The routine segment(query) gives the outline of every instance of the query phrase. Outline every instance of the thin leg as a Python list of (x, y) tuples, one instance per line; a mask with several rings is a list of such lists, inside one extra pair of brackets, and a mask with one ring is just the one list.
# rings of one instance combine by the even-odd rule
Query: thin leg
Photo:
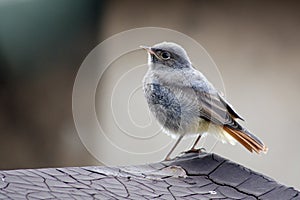
[(182, 139), (184, 135), (180, 135), (176, 142), (170, 151), (165, 158), (165, 162), (166, 160), (170, 160), (170, 157), (173, 152), (174, 151), (176, 147)]
[(193, 145), (189, 151), (196, 151), (196, 146), (200, 140), (201, 138), (201, 134), (199, 134)]

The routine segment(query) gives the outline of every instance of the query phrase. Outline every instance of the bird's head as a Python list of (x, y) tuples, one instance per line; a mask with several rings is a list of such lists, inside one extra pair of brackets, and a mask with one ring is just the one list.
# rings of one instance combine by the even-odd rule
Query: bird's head
[(148, 64), (154, 69), (158, 68), (162, 70), (165, 69), (169, 70), (172, 69), (180, 69), (189, 68), (191, 67), (191, 63), (189, 58), (185, 50), (179, 45), (175, 43), (169, 42), (164, 42), (156, 44), (154, 46), (150, 47), (144, 46), (140, 46), (148, 52)]

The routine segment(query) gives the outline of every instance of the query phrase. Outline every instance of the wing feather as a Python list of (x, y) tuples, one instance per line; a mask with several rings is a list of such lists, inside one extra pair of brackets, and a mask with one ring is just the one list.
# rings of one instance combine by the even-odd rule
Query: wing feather
[(251, 133), (237, 122), (236, 119), (243, 119), (233, 108), (213, 87), (210, 83), (206, 83), (206, 81), (202, 81), (202, 83), (193, 86), (193, 89), (199, 101), (200, 117), (208, 121), (221, 126), (227, 132), (247, 149), (251, 152), (255, 152), (257, 153), (262, 152), (266, 152), (267, 148), (260, 139)]

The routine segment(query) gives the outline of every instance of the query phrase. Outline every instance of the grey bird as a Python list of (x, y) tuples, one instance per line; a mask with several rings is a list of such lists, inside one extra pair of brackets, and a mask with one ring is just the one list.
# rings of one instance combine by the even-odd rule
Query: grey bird
[(236, 140), (251, 152), (267, 152), (267, 148), (261, 140), (236, 121), (239, 119), (244, 120), (206, 78), (203, 74), (194, 68), (186, 52), (180, 45), (170, 42), (163, 42), (150, 47), (140, 46), (148, 52), (148, 62), (149, 68), (143, 80), (143, 88), (146, 99), (151, 112), (155, 117), (165, 132), (178, 137), (176, 142), (164, 160), (169, 160), (172, 153), (181, 140), (186, 135), (197, 134), (198, 137), (189, 151), (197, 151), (196, 146), (203, 134), (206, 133), (212, 134), (225, 143), (235, 144)]

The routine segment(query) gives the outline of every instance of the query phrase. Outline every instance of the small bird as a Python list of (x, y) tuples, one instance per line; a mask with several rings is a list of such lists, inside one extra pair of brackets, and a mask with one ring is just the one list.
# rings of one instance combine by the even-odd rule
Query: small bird
[(258, 153), (267, 152), (267, 148), (261, 140), (236, 121), (238, 120), (244, 120), (206, 78), (203, 74), (194, 68), (186, 52), (180, 45), (170, 42), (163, 42), (150, 47), (140, 46), (148, 52), (148, 70), (143, 79), (143, 88), (146, 99), (151, 112), (163, 128), (164, 132), (179, 137), (164, 160), (169, 160), (172, 153), (181, 140), (186, 135), (199, 135), (189, 151), (197, 151), (196, 146), (203, 134), (206, 133), (212, 134), (225, 143), (235, 144), (237, 141), (250, 151)]

